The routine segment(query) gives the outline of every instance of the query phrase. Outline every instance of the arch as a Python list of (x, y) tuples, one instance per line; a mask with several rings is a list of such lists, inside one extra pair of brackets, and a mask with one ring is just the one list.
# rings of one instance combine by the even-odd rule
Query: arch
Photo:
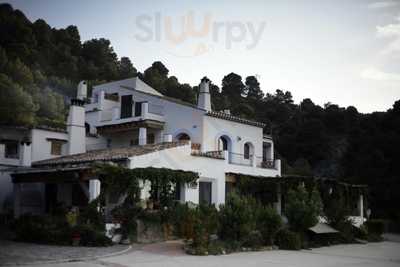
[(221, 151), (225, 151), (232, 152), (232, 140), (230, 136), (226, 134), (221, 134), (217, 136), (216, 143), (216, 150)]
[(188, 141), (192, 140), (191, 133), (185, 129), (180, 129), (175, 132), (173, 140), (174, 139), (176, 141)]
[(254, 145), (250, 142), (245, 142), (243, 148), (243, 153), (244, 159), (248, 159), (247, 160), (251, 159), (254, 154)]
[(176, 138), (178, 141), (188, 141), (190, 140), (190, 136), (188, 134), (184, 133), (181, 133), (177, 135)]

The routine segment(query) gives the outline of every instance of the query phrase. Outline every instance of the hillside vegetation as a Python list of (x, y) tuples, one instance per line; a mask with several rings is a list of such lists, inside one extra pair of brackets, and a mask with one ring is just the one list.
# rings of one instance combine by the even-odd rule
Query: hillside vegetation
[[(274, 135), (277, 157), (282, 158), (285, 174), (313, 175), (336, 178), (355, 183), (369, 184), (371, 193), (369, 202), (373, 216), (390, 218), (399, 220), (400, 212), (395, 203), (400, 203), (399, 169), (400, 157), (398, 151), (400, 147), (400, 101), (395, 102), (392, 108), (384, 112), (376, 112), (369, 114), (360, 114), (355, 107), (341, 107), (330, 102), (323, 106), (315, 105), (311, 99), (306, 99), (295, 105), (290, 91), (278, 90), (265, 94), (255, 76), (242, 77), (235, 73), (229, 73), (223, 79), (219, 88), (219, 81), (213, 81), (211, 86), (212, 104), (214, 110), (230, 109), (232, 114), (266, 123), (265, 132)], [(164, 95), (195, 103), (198, 87), (180, 83), (177, 77), (171, 75), (167, 67), (158, 60), (142, 72), (138, 72), (129, 58), (125, 57), (118, 58), (109, 40), (102, 38), (82, 42), (77, 26), (69, 26), (64, 29), (54, 29), (41, 19), (34, 22), (29, 21), (21, 11), (15, 10), (8, 4), (0, 4), (0, 124), (33, 126), (42, 124), (49, 125), (62, 125), (65, 121), (68, 99), (74, 95), (77, 82), (87, 80), (90, 86), (103, 82), (138, 76)]]

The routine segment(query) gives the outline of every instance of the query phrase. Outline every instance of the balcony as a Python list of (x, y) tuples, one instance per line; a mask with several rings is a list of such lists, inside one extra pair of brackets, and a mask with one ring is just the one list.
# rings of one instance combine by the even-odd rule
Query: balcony
[(236, 165), (249, 166), (266, 169), (278, 169), (275, 165), (275, 161), (273, 160), (266, 160), (261, 157), (257, 157), (253, 155), (249, 155), (247, 158), (244, 154), (232, 153), (234, 152), (228, 152), (229, 158), (229, 163), (232, 164)]
[(123, 112), (119, 106), (114, 106), (110, 108), (100, 111), (99, 120), (97, 126), (101, 126), (117, 124), (147, 120), (151, 120), (161, 122), (165, 122), (164, 117), (163, 106), (157, 105), (152, 104), (147, 102), (141, 102), (139, 107), (135, 107), (135, 110), (127, 114)]

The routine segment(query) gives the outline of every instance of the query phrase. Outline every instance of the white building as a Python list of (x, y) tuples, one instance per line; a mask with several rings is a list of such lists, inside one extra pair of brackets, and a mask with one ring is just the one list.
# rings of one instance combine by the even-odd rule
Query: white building
[[(211, 102), (209, 90), (209, 81), (206, 77), (201, 80), (197, 106), (164, 96), (136, 77), (95, 86), (88, 101), (86, 101), (86, 84), (82, 81), (78, 87), (77, 99), (72, 100), (68, 120), (66, 133), (39, 129), (30, 129), (14, 140), (19, 141), (19, 159), (0, 158), (0, 163), (12, 161), (8, 166), (26, 166), (15, 170), (13, 174), (14, 208), (16, 215), (29, 211), (36, 213), (48, 211), (51, 206), (60, 201), (69, 206), (93, 199), (99, 194), (100, 186), (99, 181), (87, 175), (87, 170), (91, 163), (98, 161), (110, 161), (118, 162), (129, 168), (152, 167), (191, 171), (198, 173), (200, 178), (196, 186), (183, 185), (180, 191), (180, 200), (198, 203), (202, 201), (218, 204), (224, 203), (226, 193), (235, 179), (234, 174), (241, 174), (266, 177), (281, 177), (280, 160), (274, 158), (274, 147), (272, 138), (263, 134), (264, 124), (233, 116), (226, 112), (218, 112), (211, 110)], [(35, 184), (38, 202), (35, 207), (23, 200), (27, 184)], [(26, 145), (20, 141), (26, 139), (32, 145)], [(149, 196), (144, 189), (143, 197)], [(5, 150), (1, 145), (0, 154)], [(62, 179), (58, 174), (63, 172)], [(12, 188), (9, 182), (8, 191)], [(57, 155), (51, 153), (57, 150)]]

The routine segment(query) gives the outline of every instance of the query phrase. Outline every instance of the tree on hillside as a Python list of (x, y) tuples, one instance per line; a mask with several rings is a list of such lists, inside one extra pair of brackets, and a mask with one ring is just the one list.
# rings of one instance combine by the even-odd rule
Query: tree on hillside
[(131, 61), (128, 57), (122, 57), (119, 63), (119, 79), (124, 79), (133, 77), (137, 75), (137, 71), (135, 67), (133, 65)]
[(35, 119), (34, 115), (37, 108), (34, 104), (30, 95), (24, 91), (22, 87), (16, 84), (10, 79), (5, 75), (0, 73), (0, 123), (4, 124), (13, 125), (32, 125), (35, 123)]
[(234, 73), (230, 73), (223, 78), (222, 83), (221, 94), (226, 97), (229, 102), (229, 108), (233, 109), (232, 108), (242, 103), (243, 98), (246, 94), (246, 87), (243, 83), (242, 81), (242, 77), (239, 75)]
[(145, 82), (164, 95), (165, 91), (165, 83), (168, 78), (168, 75), (169, 71), (164, 65), (164, 64), (159, 61), (157, 61), (153, 63), (151, 67), (147, 68), (144, 72), (143, 78)]
[(263, 96), (264, 98), (264, 94), (263, 92), (260, 88), (260, 84), (255, 76), (247, 76), (245, 82), (247, 94), (247, 99), (254, 102), (262, 100)]
[(118, 78), (118, 61), (117, 56), (112, 47), (109, 40), (102, 38), (98, 39), (93, 39), (85, 42), (82, 46), (81, 55), (87, 65), (83, 67), (83, 71), (82, 79), (87, 79), (94, 80), (99, 77), (109, 81), (114, 80)]

